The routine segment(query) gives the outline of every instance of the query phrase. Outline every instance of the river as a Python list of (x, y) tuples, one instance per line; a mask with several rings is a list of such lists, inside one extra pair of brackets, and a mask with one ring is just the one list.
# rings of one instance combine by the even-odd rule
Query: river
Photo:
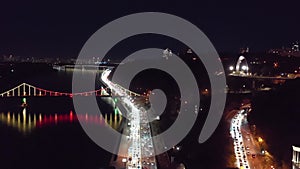
[[(102, 149), (91, 140), (85, 133), (76, 119), (71, 97), (27, 97), (26, 101), (28, 105), (25, 110), (21, 106), (22, 102), (22, 98), (0, 98), (0, 169), (16, 169), (20, 168), (41, 169), (39, 168), (48, 169), (83, 169), (98, 169), (109, 164), (111, 154)], [(57, 71), (49, 70), (41, 72), (33, 72), (28, 75), (28, 70), (24, 70), (24, 75), (21, 73), (5, 78), (0, 79), (1, 85), (1, 92), (16, 86), (24, 82), (43, 89), (64, 92), (71, 92), (72, 86), (72, 70), (62, 71)], [(99, 106), (106, 115), (110, 120), (114, 112), (107, 100), (99, 99)], [(98, 79), (100, 72), (82, 71), (88, 81), (95, 73)], [(99, 87), (102, 85), (98, 80), (95, 84)], [(26, 115), (25, 123), (24, 120), (24, 110)]]

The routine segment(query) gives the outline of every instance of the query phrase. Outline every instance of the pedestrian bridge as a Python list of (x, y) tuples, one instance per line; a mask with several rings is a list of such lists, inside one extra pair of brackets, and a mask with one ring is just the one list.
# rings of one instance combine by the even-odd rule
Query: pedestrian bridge
[[(105, 97), (109, 97), (113, 95), (116, 96), (121, 96), (114, 93), (110, 94), (108, 93), (109, 88), (105, 88), (101, 87), (100, 89), (91, 91), (74, 93), (63, 92), (48, 90), (37, 87), (26, 83), (23, 83), (13, 88), (3, 92), (0, 95), (0, 97), (41, 97), (45, 96), (52, 97), (61, 97), (66, 96), (64, 97), (83, 96), (90, 96)], [(128, 90), (125, 92), (127, 92), (132, 96), (140, 96), (140, 95), (134, 92)]]

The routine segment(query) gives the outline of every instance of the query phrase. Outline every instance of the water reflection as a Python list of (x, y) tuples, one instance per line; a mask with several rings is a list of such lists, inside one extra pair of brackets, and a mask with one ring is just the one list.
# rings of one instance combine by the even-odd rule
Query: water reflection
[(105, 114), (104, 117), (99, 115), (80, 114), (78, 115), (74, 114), (71, 110), (69, 114), (56, 114), (58, 113), (48, 115), (38, 114), (27, 113), (25, 108), (23, 108), (22, 112), (16, 113), (7, 112), (7, 113), (2, 112), (0, 115), (0, 122), (8, 126), (16, 129), (20, 132), (27, 134), (34, 130), (36, 128), (64, 123), (71, 123), (78, 122), (78, 120), (81, 120), (85, 122), (90, 124), (101, 125), (108, 125), (112, 127), (113, 129), (118, 130), (119, 127), (122, 121), (122, 115), (117, 113)]

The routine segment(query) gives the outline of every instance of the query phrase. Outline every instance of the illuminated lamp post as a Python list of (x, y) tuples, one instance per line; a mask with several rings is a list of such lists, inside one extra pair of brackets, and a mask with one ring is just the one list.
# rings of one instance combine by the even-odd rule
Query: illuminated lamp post
[(122, 161), (124, 163), (124, 167), (126, 167), (127, 159), (125, 158), (123, 158)]

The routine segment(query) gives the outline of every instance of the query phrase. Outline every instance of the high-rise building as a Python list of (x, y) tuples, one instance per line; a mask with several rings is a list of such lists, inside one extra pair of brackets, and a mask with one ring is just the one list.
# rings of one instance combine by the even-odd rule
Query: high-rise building
[(293, 149), (292, 153), (293, 151), (292, 158), (292, 169), (300, 169), (300, 148), (295, 146), (292, 146), (292, 151)]

